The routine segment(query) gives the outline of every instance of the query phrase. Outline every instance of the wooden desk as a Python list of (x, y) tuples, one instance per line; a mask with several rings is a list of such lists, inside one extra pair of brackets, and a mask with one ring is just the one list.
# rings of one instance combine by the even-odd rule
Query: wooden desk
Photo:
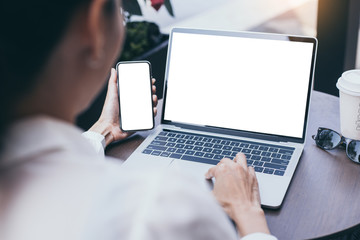
[[(343, 149), (338, 149), (327, 152), (317, 148), (311, 136), (316, 134), (318, 126), (328, 127), (340, 132), (339, 115), (339, 105), (338, 98), (330, 95), (314, 91), (312, 97), (306, 145), (293, 179), (281, 208), (277, 210), (269, 210), (265, 209), (266, 216), (271, 232), (280, 239), (305, 239), (318, 237), (334, 233), (353, 226), (360, 223), (360, 205), (358, 202), (360, 195), (360, 166), (350, 161), (347, 157)], [(107, 150), (107, 155), (125, 160), (143, 140), (150, 132), (145, 132), (119, 144), (114, 145)], [(159, 121), (159, 114), (156, 121)]]

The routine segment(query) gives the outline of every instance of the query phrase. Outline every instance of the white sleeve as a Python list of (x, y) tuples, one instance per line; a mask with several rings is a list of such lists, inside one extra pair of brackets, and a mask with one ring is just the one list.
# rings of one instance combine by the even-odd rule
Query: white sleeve
[(97, 154), (104, 156), (104, 149), (106, 145), (104, 136), (99, 133), (91, 131), (87, 131), (83, 133), (82, 136), (85, 137), (94, 148)]
[(170, 239), (175, 240), (191, 239), (204, 240), (237, 240), (238, 236), (235, 229), (230, 220), (212, 195), (211, 192), (196, 184), (192, 179), (185, 175), (171, 172), (150, 172), (142, 174), (138, 172), (123, 171), (122, 176), (126, 181), (126, 188), (121, 197), (121, 206), (125, 206), (118, 215), (127, 221), (122, 221), (120, 235), (122, 239), (153, 240), (166, 240)]
[(240, 239), (242, 240), (276, 240), (278, 239), (274, 236), (268, 234), (260, 233), (252, 233), (254, 234), (250, 234), (245, 236)]

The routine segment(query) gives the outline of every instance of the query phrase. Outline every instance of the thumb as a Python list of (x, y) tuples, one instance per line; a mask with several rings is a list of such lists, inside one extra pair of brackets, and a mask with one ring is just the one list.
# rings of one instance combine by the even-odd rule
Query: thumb
[(259, 187), (255, 172), (253, 167), (249, 167), (249, 169), (250, 175), (253, 181), (252, 182), (252, 199), (253, 203), (257, 206), (259, 206), (261, 205), (261, 201), (260, 196)]
[(109, 89), (115, 87), (117, 88), (117, 74), (115, 69), (113, 67), (111, 70), (110, 79), (109, 77), (108, 87)]
[(216, 166), (211, 168), (210, 168), (205, 175), (205, 178), (209, 180), (210, 179), (214, 177), (215, 175)]

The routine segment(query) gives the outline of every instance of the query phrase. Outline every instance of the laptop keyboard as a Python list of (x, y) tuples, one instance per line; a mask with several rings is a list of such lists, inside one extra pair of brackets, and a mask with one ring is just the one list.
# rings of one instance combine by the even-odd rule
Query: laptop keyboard
[(141, 153), (169, 158), (173, 158), (216, 165), (223, 157), (233, 159), (239, 151), (246, 155), (248, 166), (254, 167), (255, 171), (274, 175), (283, 176), (295, 149), (291, 147), (283, 147), (272, 145), (226, 138), (216, 137), (210, 137), (205, 135), (184, 133), (185, 132), (169, 131), (161, 131), (156, 138)]

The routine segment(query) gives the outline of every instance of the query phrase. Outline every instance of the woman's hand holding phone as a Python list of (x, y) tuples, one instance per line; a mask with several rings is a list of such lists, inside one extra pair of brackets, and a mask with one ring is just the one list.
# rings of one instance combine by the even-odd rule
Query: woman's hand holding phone
[[(106, 145), (110, 144), (111, 142), (121, 140), (127, 138), (135, 132), (125, 132), (120, 129), (119, 116), (119, 101), (117, 81), (117, 74), (115, 69), (111, 69), (111, 73), (110, 78), (108, 84), (108, 88), (106, 97), (105, 101), (101, 115), (99, 119), (89, 130), (100, 133), (105, 137)], [(155, 80), (156, 79), (152, 78), (152, 95), (153, 107), (154, 117), (157, 113), (157, 108), (156, 108), (158, 101), (156, 94)]]

